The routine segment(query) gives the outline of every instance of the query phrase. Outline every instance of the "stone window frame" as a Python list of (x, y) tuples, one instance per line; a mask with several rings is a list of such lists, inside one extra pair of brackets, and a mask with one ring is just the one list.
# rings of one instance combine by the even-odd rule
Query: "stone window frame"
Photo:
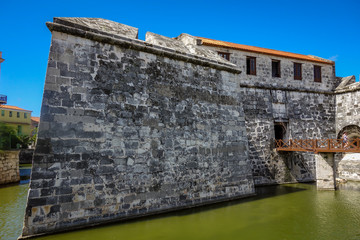
[(302, 80), (302, 64), (300, 63), (294, 62), (294, 80)]
[(1, 110), (1, 116), (5, 116), (5, 110)]
[(271, 62), (272, 70), (272, 77), (280, 78), (281, 76), (281, 61), (276, 59), (272, 59), (272, 64)]
[(219, 50), (218, 55), (220, 56), (229, 61), (230, 61), (230, 53), (224, 52), (220, 52)]
[[(246, 71), (247, 75), (256, 75), (256, 57), (250, 56), (246, 56)], [(253, 69), (252, 67), (253, 65)]]
[(27, 119), (27, 113), (24, 113), (24, 118)]
[(20, 112), (17, 112), (17, 118), (20, 118)]
[(322, 81), (321, 70), (321, 66), (317, 65), (314, 65), (314, 82), (318, 82), (321, 83)]
[(9, 117), (12, 117), (12, 111), (9, 111)]

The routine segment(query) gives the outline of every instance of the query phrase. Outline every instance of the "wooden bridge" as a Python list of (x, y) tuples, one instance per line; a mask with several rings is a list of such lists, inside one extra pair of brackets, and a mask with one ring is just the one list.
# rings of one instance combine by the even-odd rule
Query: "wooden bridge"
[(277, 151), (302, 151), (318, 153), (320, 152), (327, 153), (343, 152), (345, 153), (347, 152), (360, 153), (360, 139), (353, 139), (349, 140), (345, 143), (342, 139), (304, 139), (297, 140), (299, 139), (292, 139), (286, 140), (278, 139), (280, 140), (275, 140), (275, 144)]

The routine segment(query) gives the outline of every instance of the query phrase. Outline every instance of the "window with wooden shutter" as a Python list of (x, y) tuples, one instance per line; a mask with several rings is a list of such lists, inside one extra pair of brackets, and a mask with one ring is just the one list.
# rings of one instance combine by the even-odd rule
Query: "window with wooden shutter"
[(218, 55), (229, 61), (230, 61), (230, 53), (220, 52), (218, 52)]
[(320, 82), (322, 81), (321, 76), (321, 66), (316, 66), (315, 64), (314, 69), (314, 82)]
[(246, 70), (248, 75), (256, 75), (256, 58), (254, 57), (247, 57), (246, 60)]
[(302, 65), (299, 63), (294, 63), (294, 80), (302, 80)]
[(272, 60), (272, 77), (281, 77), (280, 61), (278, 60)]

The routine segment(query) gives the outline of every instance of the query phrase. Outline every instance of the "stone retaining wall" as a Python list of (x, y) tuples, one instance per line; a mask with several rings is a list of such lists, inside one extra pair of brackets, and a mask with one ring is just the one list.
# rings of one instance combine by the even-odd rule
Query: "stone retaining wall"
[(4, 151), (0, 152), (0, 184), (6, 184), (18, 182), (20, 181), (19, 166), (19, 151), (15, 150), (13, 151)]

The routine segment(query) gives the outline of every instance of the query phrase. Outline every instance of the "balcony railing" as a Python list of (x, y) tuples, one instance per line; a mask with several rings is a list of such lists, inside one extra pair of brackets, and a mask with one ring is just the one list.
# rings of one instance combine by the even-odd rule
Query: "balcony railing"
[(0, 104), (6, 104), (7, 102), (7, 96), (5, 95), (0, 94)]
[(296, 139), (284, 140), (280, 139), (275, 141), (275, 146), (278, 151), (299, 151), (316, 152), (314, 153), (323, 152), (355, 152), (360, 153), (360, 139), (351, 139), (345, 142), (341, 139)]

